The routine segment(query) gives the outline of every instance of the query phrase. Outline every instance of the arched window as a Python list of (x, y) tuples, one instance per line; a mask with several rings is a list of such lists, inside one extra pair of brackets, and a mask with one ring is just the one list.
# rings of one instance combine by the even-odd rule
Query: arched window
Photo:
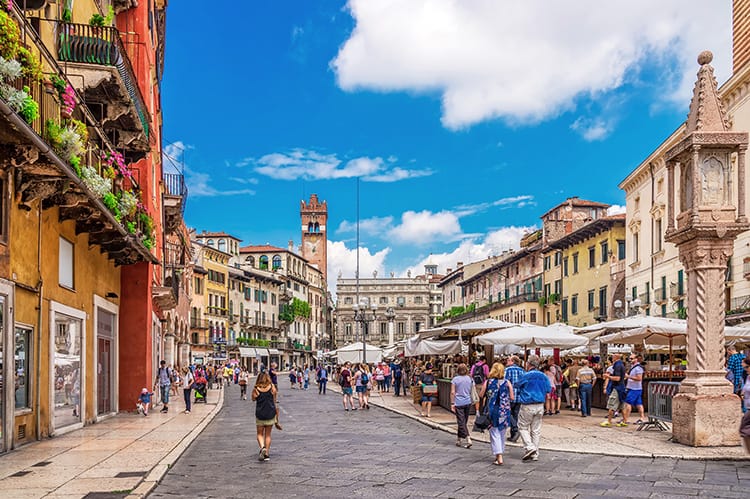
[(314, 226), (312, 222), (309, 222), (308, 225), (308, 233), (312, 233), (314, 230)]
[(224, 239), (220, 239), (218, 242), (218, 250), (221, 251), (226, 252), (226, 242)]
[(275, 270), (281, 268), (281, 259), (280, 255), (274, 255), (272, 261), (272, 268)]
[(259, 262), (259, 268), (263, 270), (268, 270), (268, 256), (264, 255), (260, 257)]
[(320, 226), (318, 222), (317, 221), (314, 225), (314, 231), (315, 233), (319, 233), (320, 231)]
[(252, 256), (248, 256), (245, 261), (251, 266), (254, 267), (255, 265), (255, 258)]
[(214, 247), (214, 243), (215, 244), (213, 239), (208, 239), (207, 241), (207, 245), (211, 247)]

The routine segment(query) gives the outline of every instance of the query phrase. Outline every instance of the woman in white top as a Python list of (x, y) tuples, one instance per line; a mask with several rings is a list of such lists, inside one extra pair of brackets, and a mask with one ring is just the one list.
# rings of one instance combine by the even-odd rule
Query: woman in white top
[(191, 404), (191, 396), (192, 386), (195, 380), (194, 376), (192, 372), (189, 367), (182, 367), (182, 375), (180, 379), (180, 384), (183, 389), (184, 398), (186, 407), (185, 414), (190, 414)]

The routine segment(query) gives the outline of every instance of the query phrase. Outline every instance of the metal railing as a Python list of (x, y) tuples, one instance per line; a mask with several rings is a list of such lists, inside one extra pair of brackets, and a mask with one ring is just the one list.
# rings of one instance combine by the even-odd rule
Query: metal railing
[(651, 303), (651, 296), (649, 292), (644, 292), (639, 295), (639, 300), (640, 298), (642, 305), (646, 305)]
[(144, 102), (129, 56), (125, 50), (118, 30), (113, 27), (102, 27), (83, 24), (59, 22), (58, 27), (58, 57), (60, 61), (111, 66), (116, 68), (126, 89), (132, 101), (146, 136), (149, 137), (150, 116)]
[(211, 326), (209, 326), (209, 321), (205, 319), (201, 319), (196, 317), (192, 317), (190, 318), (191, 328), (202, 329), (207, 329)]
[(182, 198), (181, 212), (184, 216), (184, 211), (187, 198), (188, 192), (184, 177), (182, 174), (177, 174), (163, 173), (163, 179), (164, 185), (167, 195)]
[(652, 382), (648, 383), (648, 421), (639, 425), (638, 430), (653, 426), (662, 431), (669, 431), (670, 429), (665, 423), (672, 423), (672, 398), (679, 392), (680, 382)]
[(750, 308), (750, 295), (741, 296), (732, 298), (730, 307), (729, 312), (733, 312), (736, 313), (740, 312), (745, 311)]
[(685, 282), (681, 283), (677, 282), (679, 283), (671, 283), (670, 286), (670, 297), (675, 298), (681, 297), (685, 295), (685, 288), (684, 283)]
[(542, 295), (542, 291), (536, 291), (534, 292), (525, 293), (518, 295), (514, 296), (510, 296), (503, 304), (510, 305), (519, 303), (530, 302), (538, 302)]
[(667, 297), (666, 288), (656, 288), (654, 291), (654, 300), (657, 302), (662, 302), (667, 300)]

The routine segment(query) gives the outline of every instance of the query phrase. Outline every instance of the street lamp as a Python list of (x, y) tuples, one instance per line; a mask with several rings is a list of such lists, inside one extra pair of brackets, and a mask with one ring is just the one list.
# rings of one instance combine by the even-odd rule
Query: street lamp
[(368, 322), (376, 319), (377, 306), (375, 303), (371, 303), (369, 307), (366, 301), (363, 300), (353, 305), (354, 315), (354, 321), (362, 325), (362, 350), (363, 348), (362, 362), (367, 365), (366, 356), (366, 343)]
[[(626, 297), (624, 302), (619, 299), (615, 300), (613, 304), (616, 310), (618, 318), (623, 318), (627, 317), (631, 315), (637, 315), (642, 304), (642, 302), (639, 298), (631, 299)], [(623, 310), (623, 303), (625, 308)]]

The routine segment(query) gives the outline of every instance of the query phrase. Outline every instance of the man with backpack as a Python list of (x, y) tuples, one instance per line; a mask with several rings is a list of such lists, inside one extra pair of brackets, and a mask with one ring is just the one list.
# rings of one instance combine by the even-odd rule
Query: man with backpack
[(158, 388), (163, 406), (160, 412), (164, 413), (168, 413), (168, 407), (171, 384), (170, 370), (166, 366), (166, 360), (160, 360), (160, 366), (157, 371), (157, 375), (153, 387)]
[(394, 382), (394, 395), (399, 398), (401, 389), (403, 372), (401, 366), (400, 362), (394, 362), (392, 365), (392, 374)]
[(356, 410), (354, 406), (352, 395), (353, 394), (352, 385), (351, 363), (347, 361), (344, 365), (343, 369), (341, 369), (339, 376), (339, 383), (342, 388), (343, 399), (343, 403), (345, 411), (349, 411), (347, 405), (347, 401), (352, 410)]
[[(483, 394), (484, 392), (483, 388), (485, 383), (489, 376), (489, 366), (487, 365), (485, 356), (481, 356), (477, 362), (472, 367), (470, 374), (478, 392)], [(479, 413), (480, 408), (483, 404), (481, 398), (475, 405), (477, 413)]]

